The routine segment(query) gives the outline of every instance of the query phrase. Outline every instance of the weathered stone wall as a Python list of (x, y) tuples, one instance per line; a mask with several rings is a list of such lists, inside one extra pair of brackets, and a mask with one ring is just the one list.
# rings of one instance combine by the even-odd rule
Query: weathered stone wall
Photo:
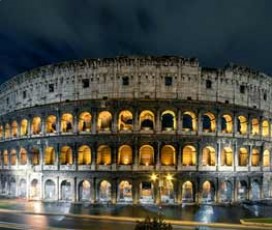
[[(6, 82), (0, 86), (0, 99), (2, 102), (0, 106), (0, 113), (4, 114), (15, 110), (58, 102), (83, 100), (87, 99), (124, 98), (180, 99), (185, 100), (189, 99), (199, 101), (207, 101), (233, 104), (255, 108), (271, 112), (271, 107), (269, 102), (271, 98), (271, 78), (264, 74), (255, 72), (245, 68), (234, 66), (230, 66), (223, 69), (213, 69), (201, 68), (196, 60), (177, 57), (149, 58), (132, 57), (130, 58), (119, 58), (96, 60), (86, 60), (75, 62), (69, 62), (41, 67), (19, 75)], [(124, 85), (124, 78), (128, 77), (128, 85)], [(89, 81), (89, 86), (83, 86), (83, 81)], [(207, 86), (207, 81), (211, 81), (210, 86)]]

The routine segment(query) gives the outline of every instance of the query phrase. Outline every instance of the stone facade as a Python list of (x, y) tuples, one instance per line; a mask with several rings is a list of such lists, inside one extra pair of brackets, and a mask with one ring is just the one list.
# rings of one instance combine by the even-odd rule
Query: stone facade
[(271, 91), (271, 78), (264, 74), (255, 72), (249, 69), (231, 65), (222, 70), (201, 68), (197, 60), (178, 57), (130, 57), (96, 60), (87, 60), (57, 64), (38, 68), (15, 77), (0, 86), (0, 112), (1, 116), (0, 125), (1, 176), (0, 191), (2, 195), (38, 200), (54, 200), (94, 202), (171, 203), (194, 202), (228, 202), (249, 199), (253, 200), (271, 198), (272, 192), (271, 155), (272, 146)]

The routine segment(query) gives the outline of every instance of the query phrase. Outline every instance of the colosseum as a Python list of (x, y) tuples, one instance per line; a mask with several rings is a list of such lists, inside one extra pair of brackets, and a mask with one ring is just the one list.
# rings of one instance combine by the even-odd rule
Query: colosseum
[(270, 199), (272, 195), (271, 153), (272, 149), (272, 78), (265, 74), (244, 67), (229, 65), (222, 69), (202, 68), (196, 58), (166, 57), (120, 57), (104, 59), (92, 59), (68, 62), (40, 67), (14, 77), (0, 85), (0, 154), (0, 181), (0, 196), (19, 197), (29, 200), (84, 202), (99, 203), (156, 203), (167, 203), (171, 204), (213, 202), (240, 202), (244, 200)]

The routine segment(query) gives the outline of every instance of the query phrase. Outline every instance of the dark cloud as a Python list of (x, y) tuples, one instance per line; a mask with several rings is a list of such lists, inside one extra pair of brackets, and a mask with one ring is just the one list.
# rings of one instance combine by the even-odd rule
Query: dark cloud
[(193, 56), (198, 57), (202, 65), (217, 67), (223, 66), (229, 62), (233, 62), (251, 67), (272, 74), (272, 66), (270, 62), (270, 54), (272, 50), (272, 15), (270, 11), (272, 4), (271, 0), (228, 0), (224, 1), (212, 0), (174, 0), (170, 1), (164, 0), (136, 0), (102, 0), (98, 1), (88, 0), (75, 1), (71, 0), (49, 0), (45, 1), (39, 0), (1, 0), (0, 5), (0, 72), (1, 82), (16, 74), (41, 65), (70, 60), (85, 58), (110, 57), (120, 55), (168, 55)]

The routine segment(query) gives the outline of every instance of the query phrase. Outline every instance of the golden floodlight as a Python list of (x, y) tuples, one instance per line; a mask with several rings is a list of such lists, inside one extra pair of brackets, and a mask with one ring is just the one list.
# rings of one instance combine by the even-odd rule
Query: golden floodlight
[(166, 179), (169, 181), (173, 180), (173, 176), (171, 174), (167, 174)]
[(152, 173), (151, 178), (152, 181), (156, 181), (157, 177), (158, 176), (154, 173)]

